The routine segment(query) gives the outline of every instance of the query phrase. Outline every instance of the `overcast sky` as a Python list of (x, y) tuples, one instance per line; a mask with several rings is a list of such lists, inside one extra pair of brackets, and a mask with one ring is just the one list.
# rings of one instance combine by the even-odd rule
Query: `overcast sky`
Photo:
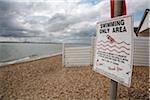
[[(42, 41), (61, 42), (65, 42), (78, 41), (85, 42), (89, 40), (91, 36), (95, 35), (96, 33), (96, 22), (108, 19), (110, 18), (110, 0), (0, 0), (0, 39), (12, 38), (12, 37), (19, 40), (22, 37), (28, 39), (26, 40), (31, 40), (35, 38), (39, 38), (39, 41), (42, 37)], [(127, 13), (128, 15), (132, 15), (134, 19), (134, 26), (138, 26), (142, 16), (146, 8), (150, 8), (148, 4), (148, 0), (126, 0), (127, 8)]]

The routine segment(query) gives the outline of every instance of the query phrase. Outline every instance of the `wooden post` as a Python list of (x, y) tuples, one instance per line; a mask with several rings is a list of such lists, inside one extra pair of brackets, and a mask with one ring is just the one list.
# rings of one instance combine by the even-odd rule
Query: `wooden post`
[(62, 43), (62, 67), (66, 66), (65, 65), (65, 45), (66, 44)]
[(90, 59), (90, 64), (93, 65), (94, 55), (94, 37), (91, 37), (91, 59), (90, 57), (91, 61)]

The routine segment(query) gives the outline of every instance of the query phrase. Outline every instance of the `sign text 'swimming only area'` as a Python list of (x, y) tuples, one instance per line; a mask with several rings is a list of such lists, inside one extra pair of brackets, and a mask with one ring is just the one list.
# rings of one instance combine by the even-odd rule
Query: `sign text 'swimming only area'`
[(110, 20), (97, 23), (97, 31), (96, 46), (95, 53), (94, 70), (124, 85), (130, 87), (131, 82), (132, 68), (132, 58), (133, 52), (132, 48), (133, 44), (132, 37), (133, 33), (132, 32), (132, 20), (131, 16), (124, 16), (120, 17), (114, 18)]

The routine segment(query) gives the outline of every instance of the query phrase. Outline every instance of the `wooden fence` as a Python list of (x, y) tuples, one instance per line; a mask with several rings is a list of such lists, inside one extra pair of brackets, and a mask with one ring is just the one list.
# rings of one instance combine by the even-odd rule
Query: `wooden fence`
[[(63, 46), (63, 54), (62, 52), (63, 58), (63, 65), (65, 66), (84, 65), (92, 65), (93, 63), (94, 56), (95, 42), (95, 38), (92, 38), (91, 41), (91, 46), (79, 47), (67, 47)], [(150, 39), (148, 37), (142, 38), (144, 37), (135, 37), (134, 40), (134, 47), (133, 60), (133, 64), (137, 66), (150, 66), (150, 58), (149, 60), (150, 56)]]
[(85, 65), (89, 65), (93, 62), (91, 62), (92, 60), (91, 53), (92, 55), (91, 51), (92, 52), (91, 46), (88, 46), (84, 47), (69, 47), (65, 48), (64, 46), (63, 53), (63, 66), (64, 64), (67, 68), (67, 66), (72, 66), (76, 65), (80, 66)]
[(150, 66), (150, 39), (147, 37), (137, 37), (135, 38), (134, 39), (134, 51), (133, 60), (133, 64), (139, 66)]

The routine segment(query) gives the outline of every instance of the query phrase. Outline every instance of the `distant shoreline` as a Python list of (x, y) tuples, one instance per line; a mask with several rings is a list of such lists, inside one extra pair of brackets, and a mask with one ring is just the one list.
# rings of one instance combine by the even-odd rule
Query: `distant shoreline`
[(61, 43), (49, 42), (12, 42), (0, 41), (0, 43), (26, 43), (39, 44), (63, 44)]
[[(7, 41), (9, 42), (5, 41), (0, 41), (0, 43), (26, 43), (39, 44), (64, 44), (62, 43), (50, 42), (11, 42)], [(91, 44), (89, 43), (64, 43), (67, 44)]]
[(61, 52), (57, 53), (51, 54), (50, 55), (38, 56), (30, 56), (18, 59), (13, 60), (6, 62), (4, 62), (0, 63), (0, 67), (8, 65), (20, 63), (33, 61), (42, 59), (51, 57), (60, 55), (63, 53)]

